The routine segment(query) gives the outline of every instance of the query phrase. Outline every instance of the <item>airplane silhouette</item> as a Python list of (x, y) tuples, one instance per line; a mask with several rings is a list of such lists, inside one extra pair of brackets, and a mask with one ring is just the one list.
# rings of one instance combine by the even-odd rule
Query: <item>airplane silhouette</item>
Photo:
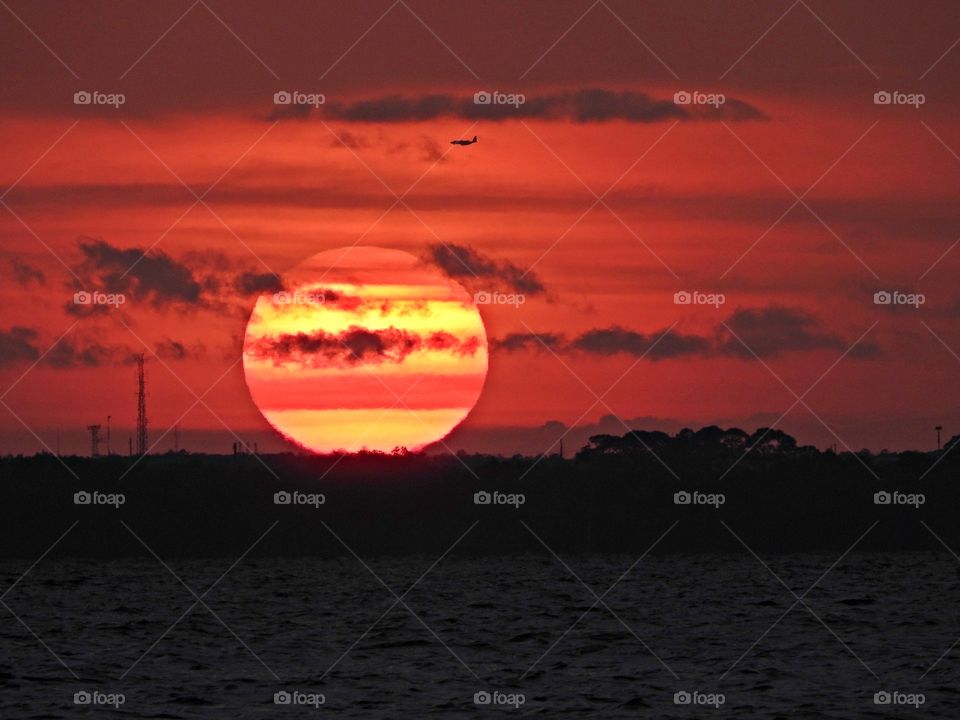
[(465, 146), (476, 143), (477, 141), (477, 137), (476, 135), (470, 140), (455, 140), (450, 142), (450, 144), (454, 144), (458, 145)]

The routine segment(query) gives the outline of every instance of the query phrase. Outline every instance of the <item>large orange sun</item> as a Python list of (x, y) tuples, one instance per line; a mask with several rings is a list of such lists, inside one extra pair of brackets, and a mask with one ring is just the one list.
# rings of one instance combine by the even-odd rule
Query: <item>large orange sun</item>
[(269, 423), (291, 441), (316, 452), (418, 449), (445, 436), (468, 415), (478, 398), (487, 372), (488, 354), (485, 328), (471, 297), (461, 285), (406, 252), (372, 247), (353, 247), (322, 252), (301, 263), (283, 277), (283, 291), (259, 296), (247, 326), (243, 351), (246, 382), (255, 403)]

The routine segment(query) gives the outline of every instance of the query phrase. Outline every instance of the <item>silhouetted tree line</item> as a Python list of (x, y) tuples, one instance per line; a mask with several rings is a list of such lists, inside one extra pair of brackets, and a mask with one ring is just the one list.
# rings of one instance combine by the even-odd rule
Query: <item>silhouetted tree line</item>
[(590, 437), (590, 444), (580, 451), (577, 457), (588, 458), (597, 454), (607, 454), (626, 455), (675, 450), (687, 453), (695, 453), (700, 457), (729, 456), (733, 454), (740, 454), (749, 449), (761, 455), (805, 453), (818, 453), (817, 449), (812, 446), (799, 447), (793, 437), (779, 430), (763, 427), (750, 434), (738, 428), (723, 429), (717, 426), (708, 426), (697, 431), (687, 428), (672, 436), (660, 431), (631, 431), (622, 436), (598, 435)]
[[(533, 532), (557, 552), (641, 553), (676, 520), (678, 524), (657, 548), (663, 552), (743, 552), (721, 520), (759, 551), (820, 551), (839, 554), (875, 521), (879, 521), (860, 548), (878, 550), (943, 550), (919, 521), (925, 522), (960, 552), (960, 436), (952, 437), (940, 452), (837, 452), (801, 445), (781, 430), (762, 428), (752, 432), (713, 426), (674, 434), (638, 430), (618, 435), (596, 435), (573, 458), (414, 453), (398, 447), (394, 452), (317, 456), (293, 453), (219, 456), (180, 452), (137, 459), (117, 456), (99, 458), (38, 456), (0, 458), (0, 554), (36, 558), (74, 521), (79, 521), (54, 554), (143, 556), (144, 549), (121, 524), (121, 519), (164, 556), (237, 556), (276, 520), (277, 524), (257, 547), (257, 554), (349, 555), (339, 537), (357, 554), (416, 553), (437, 557), (473, 523), (477, 523), (457, 547), (458, 554), (547, 552)], [(76, 492), (123, 493), (123, 505), (75, 505)], [(722, 505), (678, 504), (675, 495), (682, 492), (724, 496)], [(878, 491), (924, 498), (918, 505), (876, 503)], [(286, 504), (276, 502), (277, 493), (302, 493)]]

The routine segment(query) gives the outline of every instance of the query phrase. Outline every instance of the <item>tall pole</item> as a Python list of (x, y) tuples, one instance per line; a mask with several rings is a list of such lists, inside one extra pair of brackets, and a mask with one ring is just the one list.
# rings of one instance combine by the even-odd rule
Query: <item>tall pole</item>
[(99, 432), (101, 427), (98, 423), (93, 425), (87, 426), (87, 428), (91, 436), (91, 457), (95, 458), (99, 456)]
[(136, 356), (138, 372), (138, 388), (137, 433), (137, 454), (141, 456), (147, 453), (147, 419), (145, 403), (145, 388), (144, 355), (140, 354)]
[(107, 456), (109, 457), (111, 454), (111, 417), (109, 414), (107, 417), (107, 435), (106, 439), (107, 449)]
[(941, 436), (942, 426), (939, 425), (935, 427), (937, 434), (937, 448), (939, 452), (942, 448), (941, 441)]

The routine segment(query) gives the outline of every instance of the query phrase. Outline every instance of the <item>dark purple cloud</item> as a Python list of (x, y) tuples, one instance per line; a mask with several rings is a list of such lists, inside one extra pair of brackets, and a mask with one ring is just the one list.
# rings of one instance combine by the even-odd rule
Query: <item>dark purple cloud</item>
[(247, 295), (281, 291), (282, 289), (282, 282), (277, 276), (270, 272), (259, 273), (249, 272), (243, 272), (234, 279), (234, 287), (240, 294)]
[(328, 101), (315, 110), (309, 105), (277, 105), (270, 114), (269, 120), (304, 119), (315, 113), (323, 118), (349, 122), (381, 123), (404, 122), (422, 122), (444, 117), (472, 120), (498, 121), (523, 119), (566, 120), (582, 123), (620, 120), (632, 123), (652, 123), (672, 120), (689, 121), (739, 121), (768, 119), (764, 112), (748, 102), (733, 98), (717, 106), (676, 104), (672, 98), (657, 98), (640, 91), (621, 91), (598, 87), (588, 87), (570, 91), (530, 91), (524, 95), (523, 103), (476, 103), (473, 95), (458, 95), (443, 93), (412, 95), (393, 94), (345, 102)]
[(44, 358), (44, 363), (48, 362), (56, 369), (87, 368), (132, 364), (135, 353), (130, 346), (106, 344), (91, 338), (64, 338), (54, 346)]
[(466, 280), (468, 284), (486, 283), (483, 288), (487, 290), (503, 288), (530, 295), (543, 294), (547, 289), (534, 273), (527, 273), (517, 265), (507, 260), (498, 260), (485, 255), (471, 247), (448, 243), (429, 245), (426, 254), (426, 259), (437, 266), (450, 277), (461, 280)]
[(354, 326), (340, 333), (327, 333), (321, 330), (310, 333), (289, 333), (259, 339), (252, 344), (250, 351), (256, 358), (273, 361), (277, 366), (289, 362), (301, 363), (313, 367), (333, 367), (352, 366), (363, 363), (379, 364), (384, 362), (401, 363), (411, 353), (420, 349), (447, 350), (461, 354), (474, 354), (479, 347), (479, 339), (471, 338), (461, 341), (449, 333), (438, 332), (425, 336), (391, 327), (386, 329), (372, 330)]
[[(847, 339), (819, 328), (816, 318), (802, 309), (777, 306), (763, 308), (738, 309), (724, 322), (729, 329), (726, 339), (719, 340), (718, 349), (720, 353), (743, 357), (772, 357), (786, 352), (828, 349), (844, 352), (853, 344), (853, 339)], [(879, 349), (874, 343), (859, 343), (850, 353), (856, 357), (872, 357), (879, 354)], [(731, 331), (736, 337), (730, 337)]]
[(186, 265), (175, 260), (161, 250), (155, 249), (149, 251), (138, 248), (119, 248), (101, 239), (81, 238), (78, 242), (83, 258), (79, 274), (90, 283), (90, 287), (78, 289), (101, 289), (105, 292), (123, 294), (131, 301), (146, 303), (158, 308), (174, 305), (182, 307), (202, 305), (202, 283)]
[(21, 326), (14, 326), (7, 330), (0, 330), (0, 367), (6, 367), (20, 363), (37, 361), (41, 353), (35, 344), (38, 334), (35, 330)]
[(46, 281), (46, 276), (41, 270), (30, 265), (16, 258), (11, 260), (11, 271), (15, 282), (24, 287), (28, 287), (32, 285), (44, 285)]
[[(572, 338), (556, 333), (513, 333), (491, 341), (492, 349), (507, 352), (533, 351), (537, 352), (551, 350), (558, 353), (583, 353), (600, 356), (610, 356), (620, 354), (657, 360), (687, 357), (707, 357), (767, 358), (790, 352), (803, 352), (827, 349), (845, 353), (855, 341), (820, 328), (817, 319), (802, 309), (773, 306), (764, 308), (735, 310), (711, 335), (697, 335), (664, 329), (649, 333), (640, 332), (618, 326), (590, 329)], [(870, 358), (880, 356), (880, 348), (874, 343), (860, 342), (850, 352), (852, 357)]]

